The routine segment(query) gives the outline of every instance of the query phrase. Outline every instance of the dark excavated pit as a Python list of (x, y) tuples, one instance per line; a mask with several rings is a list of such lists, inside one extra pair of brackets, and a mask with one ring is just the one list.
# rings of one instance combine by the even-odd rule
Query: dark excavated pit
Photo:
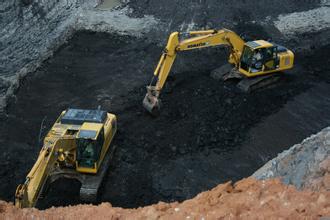
[[(111, 202), (114, 206), (129, 207), (137, 207), (161, 201), (185, 200), (222, 182), (230, 180), (235, 181), (250, 175), (267, 161), (280, 152), (329, 124), (330, 117), (325, 114), (313, 118), (314, 124), (306, 122), (308, 126), (293, 126), (307, 116), (321, 114), (318, 110), (304, 111), (299, 115), (293, 109), (299, 109), (304, 102), (317, 105), (325, 112), (330, 109), (329, 66), (319, 64), (330, 63), (328, 55), (330, 44), (313, 51), (297, 53), (297, 69), (289, 73), (274, 87), (249, 94), (241, 93), (232, 84), (215, 81), (209, 75), (210, 71), (226, 62), (226, 52), (222, 49), (212, 49), (181, 54), (175, 66), (171, 86), (166, 88), (162, 95), (163, 106), (161, 115), (157, 118), (150, 117), (141, 106), (145, 91), (145, 86), (149, 81), (160, 54), (162, 48), (146, 39), (98, 33), (79, 32), (66, 44), (62, 46), (52, 58), (48, 60), (34, 73), (23, 80), (15, 98), (11, 100), (6, 110), (7, 114), (1, 117), (0, 143), (1, 149), (0, 162), (1, 170), (0, 198), (12, 202), (16, 186), (25, 181), (25, 176), (35, 161), (41, 146), (38, 142), (41, 121), (47, 116), (43, 136), (62, 110), (69, 107), (96, 108), (99, 104), (104, 109), (118, 116), (118, 131), (113, 144), (118, 146), (101, 191), (101, 201)], [(39, 201), (38, 208), (81, 203), (78, 197), (79, 183), (69, 180), (60, 180), (51, 186), (46, 198)], [(283, 109), (289, 112), (281, 119)], [(311, 93), (318, 94), (315, 98), (307, 95)]]

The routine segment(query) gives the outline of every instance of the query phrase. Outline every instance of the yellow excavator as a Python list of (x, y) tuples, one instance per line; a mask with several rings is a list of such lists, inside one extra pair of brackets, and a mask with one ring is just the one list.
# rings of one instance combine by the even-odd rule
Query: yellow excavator
[(78, 180), (81, 184), (80, 193), (80, 198), (85, 201), (92, 202), (96, 201), (99, 188), (109, 166), (109, 163), (114, 152), (114, 146), (110, 146), (117, 129), (117, 125), (116, 116), (101, 110), (68, 109), (61, 114), (52, 127), (44, 139), (43, 146), (40, 152), (37, 160), (26, 178), (25, 183), (18, 186), (15, 195), (15, 206), (21, 208), (34, 207), (41, 196), (45, 194), (50, 184), (60, 178), (69, 178)]
[(165, 83), (178, 52), (223, 45), (228, 46), (230, 50), (230, 54), (228, 60), (229, 64), (223, 66), (211, 72), (211, 76), (217, 79), (227, 80), (235, 78), (241, 81), (236, 85), (244, 91), (248, 92), (265, 86), (277, 80), (280, 72), (286, 70), (293, 68), (294, 58), (293, 52), (282, 46), (263, 40), (259, 40), (246, 42), (237, 34), (227, 29), (216, 30), (194, 31), (187, 33), (191, 38), (180, 40), (180, 32), (175, 32), (170, 35), (167, 45), (154, 72), (154, 76), (149, 86), (147, 86), (147, 93), (143, 101), (144, 108), (153, 115), (158, 115), (161, 104), (159, 97), (161, 91)]

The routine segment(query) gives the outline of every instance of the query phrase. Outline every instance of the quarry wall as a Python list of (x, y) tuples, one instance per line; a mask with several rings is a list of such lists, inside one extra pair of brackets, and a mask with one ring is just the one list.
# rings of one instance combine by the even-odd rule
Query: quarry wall
[(52, 1), (38, 0), (34, 1), (30, 0), (14, 0), (12, 1), (1, 1), (0, 4), (0, 108), (5, 105), (5, 97), (13, 92), (13, 90), (17, 87), (18, 79), (22, 77), (27, 73), (34, 70), (45, 59), (51, 55), (53, 51), (57, 49), (73, 32), (72, 25), (76, 18), (77, 13), (82, 9), (95, 6), (99, 0), (93, 0), (89, 1), (83, 0), (64, 0)]
[(36, 0), (6, 0), (0, 2), (0, 112), (5, 107), (7, 98), (12, 95), (19, 84), (19, 80), (24, 77), (27, 73), (32, 72), (39, 67), (42, 62), (48, 58), (77, 30), (84, 30), (110, 32), (115, 32), (119, 34), (138, 35), (145, 32), (158, 22), (151, 16), (146, 16), (142, 18), (130, 18), (126, 15), (130, 10), (126, 7), (114, 11), (110, 10), (98, 10), (95, 8), (102, 0), (60, 0), (56, 1)]

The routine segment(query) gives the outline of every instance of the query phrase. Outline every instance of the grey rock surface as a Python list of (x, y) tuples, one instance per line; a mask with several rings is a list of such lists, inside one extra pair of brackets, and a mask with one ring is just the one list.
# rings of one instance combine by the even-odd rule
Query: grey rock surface
[(139, 18), (131, 18), (126, 15), (128, 8), (118, 8), (118, 10), (99, 10), (95, 8), (102, 0), (60, 0), (56, 1), (36, 0), (27, 1), (17, 0), (5, 0), (0, 2), (0, 113), (6, 105), (6, 99), (18, 88), (19, 80), (28, 73), (34, 71), (42, 62), (48, 58), (77, 30), (85, 30), (109, 32), (116, 32), (120, 34), (134, 35), (137, 36), (149, 29), (158, 22), (151, 16)]
[(16, 87), (19, 79), (27, 73), (37, 68), (42, 61), (51, 55), (53, 51), (57, 49), (72, 33), (73, 29), (68, 27), (74, 22), (75, 14), (81, 9), (95, 6), (99, 0), (86, 1), (88, 0), (64, 0), (52, 1), (38, 0), (30, 1), (10, 0), (0, 1), (0, 86), (1, 90), (0, 97), (0, 108), (5, 105), (5, 99), (6, 95), (12, 94)]
[(320, 166), (322, 163), (330, 158), (330, 127), (323, 130), (317, 134), (305, 139), (302, 143), (295, 145), (290, 149), (283, 152), (273, 159), (267, 163), (261, 168), (252, 175), (258, 179), (281, 178), (284, 183), (289, 184), (293, 184), (299, 189), (307, 187), (314, 180), (325, 175), (326, 170)]
[(152, 27), (158, 24), (158, 20), (153, 17), (155, 16), (146, 16), (139, 18), (135, 18), (127, 16), (130, 12), (130, 8), (127, 6), (116, 10), (100, 10), (98, 9), (86, 10), (79, 14), (75, 27), (76, 30), (87, 30), (101, 32), (116, 33), (120, 35), (128, 35), (133, 36), (140, 37), (145, 33), (150, 31)]
[(313, 32), (320, 31), (326, 29), (330, 27), (330, 7), (326, 6), (322, 6), (322, 7), (306, 11), (301, 12), (297, 12), (279, 16), (277, 21), (275, 21), (275, 26), (285, 35), (289, 37), (294, 37), (295, 35), (307, 32)]

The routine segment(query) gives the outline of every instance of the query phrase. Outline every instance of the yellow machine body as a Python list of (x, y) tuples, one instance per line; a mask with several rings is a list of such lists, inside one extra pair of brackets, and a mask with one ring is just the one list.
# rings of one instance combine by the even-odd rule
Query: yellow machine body
[[(97, 174), (102, 163), (117, 129), (116, 116), (102, 111), (102, 120), (97, 121), (93, 116), (88, 119), (82, 117), (78, 119), (79, 114), (85, 116), (100, 112), (100, 110), (85, 110), (69, 109), (61, 114), (52, 127), (44, 139), (43, 146), (40, 152), (37, 160), (27, 176), (24, 184), (20, 184), (17, 188), (15, 196), (15, 205), (21, 208), (30, 207), (34, 207), (47, 183), (48, 179), (55, 173), (66, 173), (62, 176), (69, 178), (71, 174), (73, 178), (79, 179), (81, 175), (85, 173), (92, 174)], [(96, 148), (90, 150), (97, 154), (97, 159), (93, 162), (91, 167), (78, 161), (83, 161), (84, 157), (84, 151), (91, 146)], [(82, 145), (87, 142), (91, 144), (84, 149)], [(71, 117), (64, 118), (67, 114)]]
[(106, 127), (105, 128), (106, 133), (102, 132), (103, 127), (105, 126), (103, 124), (95, 123), (84, 123), (81, 127), (78, 133), (78, 137), (82, 131), (95, 131), (96, 135), (95, 137), (91, 138), (93, 140), (98, 142), (98, 138), (104, 137), (104, 141), (99, 160), (95, 161), (95, 162), (92, 167), (87, 167), (81, 166), (77, 160), (76, 162), (76, 169), (78, 172), (85, 173), (92, 173), (97, 174), (98, 170), (109, 147), (113, 136), (114, 136), (114, 132), (111, 128), (111, 124), (108, 123)]
[[(275, 54), (276, 58), (278, 61), (277, 65), (272, 69), (267, 70), (267, 63), (263, 64), (262, 68), (258, 71), (253, 71), (252, 68), (244, 69), (241, 67), (241, 63), (239, 63), (239, 72), (248, 78), (253, 77), (271, 74), (272, 73), (281, 72), (290, 69), (292, 69), (294, 64), (294, 56), (293, 52), (289, 50), (284, 50), (286, 51), (279, 51)], [(251, 51), (260, 50), (267, 50), (267, 49), (276, 47), (279, 45), (275, 45), (267, 41), (263, 40), (258, 40), (256, 41), (252, 41), (251, 43), (256, 45), (258, 46), (251, 48), (253, 47), (248, 46), (248, 43), (245, 44), (245, 47), (249, 47)], [(274, 61), (269, 61), (272, 62)]]

